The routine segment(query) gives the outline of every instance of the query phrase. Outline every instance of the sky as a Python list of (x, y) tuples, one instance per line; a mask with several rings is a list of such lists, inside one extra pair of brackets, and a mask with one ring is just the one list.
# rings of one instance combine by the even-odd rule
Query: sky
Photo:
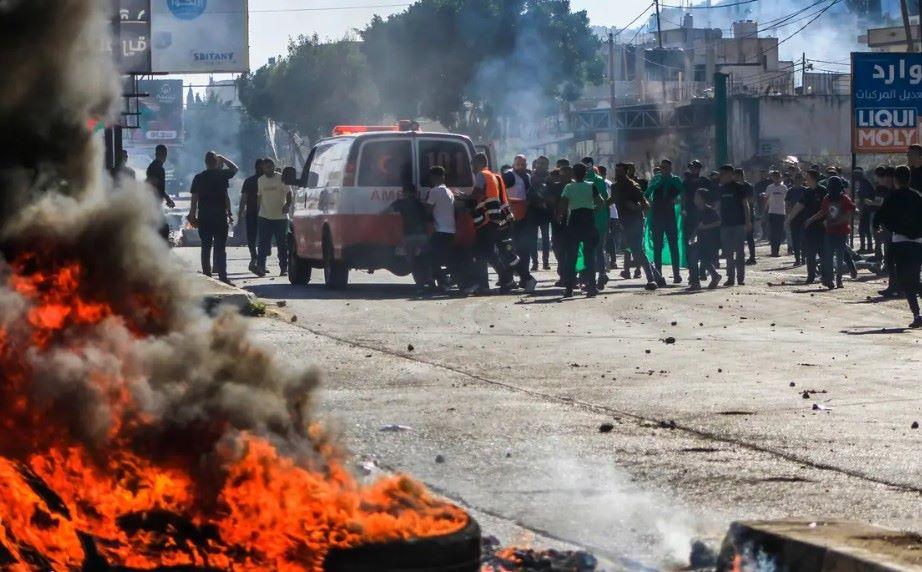
[[(317, 34), (323, 39), (339, 39), (354, 29), (363, 28), (376, 12), (383, 17), (404, 10), (411, 0), (249, 0), (250, 22), (251, 68), (255, 69), (266, 63), (270, 57), (286, 54), (289, 37)], [(649, 5), (651, 0), (571, 0), (572, 10), (587, 10), (592, 25), (609, 26), (624, 26)], [(375, 8), (350, 8), (363, 6), (391, 6)]]

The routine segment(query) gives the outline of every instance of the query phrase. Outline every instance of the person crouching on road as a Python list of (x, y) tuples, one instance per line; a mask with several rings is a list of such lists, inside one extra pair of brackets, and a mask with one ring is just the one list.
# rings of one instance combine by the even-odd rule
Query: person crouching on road
[(287, 233), (288, 227), (288, 214), (292, 204), (292, 193), (288, 186), (284, 184), (282, 175), (277, 173), (273, 159), (264, 159), (263, 164), (263, 175), (258, 181), (258, 249), (256, 274), (261, 277), (267, 274), (266, 263), (273, 236), (277, 246), (281, 276), (287, 275), (288, 259)]
[[(580, 163), (573, 166), (574, 181), (563, 190), (558, 206), (558, 219), (566, 219), (568, 238), (567, 244), (565, 284), (565, 297), (572, 297), (577, 281), (576, 265), (580, 243), (583, 243), (583, 253), (593, 253), (598, 244), (599, 238), (595, 220), (595, 213), (597, 206), (602, 200), (593, 184), (585, 181), (588, 171), (587, 165)], [(591, 255), (583, 255), (587, 276), (595, 276), (596, 257)], [(587, 297), (595, 297), (598, 292), (595, 282), (591, 279), (587, 284)]]

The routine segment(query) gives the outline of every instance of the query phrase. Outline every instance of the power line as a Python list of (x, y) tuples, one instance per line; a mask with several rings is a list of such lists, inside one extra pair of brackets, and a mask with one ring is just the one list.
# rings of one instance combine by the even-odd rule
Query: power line
[(328, 7), (294, 8), (266, 9), (249, 10), (249, 14), (260, 13), (281, 13), (304, 12), (327, 11), (350, 10), (376, 9), (383, 8), (404, 8), (409, 7), (413, 4), (404, 3), (399, 4), (362, 5), (355, 5)]
[(661, 7), (669, 8), (692, 9), (717, 9), (728, 8), (741, 5), (753, 3), (760, 0), (741, 0), (736, 2), (728, 4), (714, 5), (709, 6), (705, 5), (678, 6), (661, 4)]
[(651, 2), (643, 11), (636, 16), (633, 20), (623, 27), (617, 32), (613, 34), (613, 37), (616, 37), (628, 29), (642, 17), (654, 6), (655, 2)]

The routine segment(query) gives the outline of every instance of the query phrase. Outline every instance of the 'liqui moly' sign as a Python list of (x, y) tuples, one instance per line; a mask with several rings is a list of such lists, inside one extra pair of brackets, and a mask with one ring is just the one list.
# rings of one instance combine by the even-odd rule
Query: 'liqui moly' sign
[(903, 153), (909, 145), (922, 143), (922, 134), (919, 117), (922, 112), (922, 54), (906, 53), (852, 53), (852, 107), (853, 117), (852, 132), (853, 152), (858, 153)]

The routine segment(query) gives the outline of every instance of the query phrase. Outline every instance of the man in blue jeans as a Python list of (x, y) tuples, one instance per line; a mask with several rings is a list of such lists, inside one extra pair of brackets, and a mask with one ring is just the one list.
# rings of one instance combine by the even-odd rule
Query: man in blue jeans
[(190, 190), (191, 196), (190, 212), (187, 218), (192, 226), (198, 229), (201, 240), (201, 266), (203, 274), (212, 277), (212, 271), (217, 272), (219, 279), (229, 284), (226, 265), (226, 247), (229, 225), (233, 223), (233, 219), (228, 190), (229, 181), (237, 174), (238, 168), (234, 163), (210, 150), (205, 156), (206, 169), (194, 177)]
[(820, 211), (807, 221), (808, 226), (818, 221), (823, 221), (825, 228), (825, 238), (822, 262), (823, 285), (830, 289), (843, 288), (842, 277), (846, 254), (846, 242), (851, 233), (853, 215), (856, 209), (854, 203), (844, 192), (845, 188), (844, 180), (837, 176), (828, 178), (826, 194), (821, 204)]
[(259, 205), (258, 232), (258, 249), (256, 274), (261, 277), (267, 274), (266, 263), (273, 236), (278, 248), (280, 272), (281, 277), (287, 275), (288, 259), (288, 246), (286, 240), (288, 225), (288, 213), (292, 204), (292, 194), (289, 188), (282, 180), (282, 176), (276, 172), (274, 160), (266, 159), (263, 163), (263, 174), (258, 181), (258, 201)]

